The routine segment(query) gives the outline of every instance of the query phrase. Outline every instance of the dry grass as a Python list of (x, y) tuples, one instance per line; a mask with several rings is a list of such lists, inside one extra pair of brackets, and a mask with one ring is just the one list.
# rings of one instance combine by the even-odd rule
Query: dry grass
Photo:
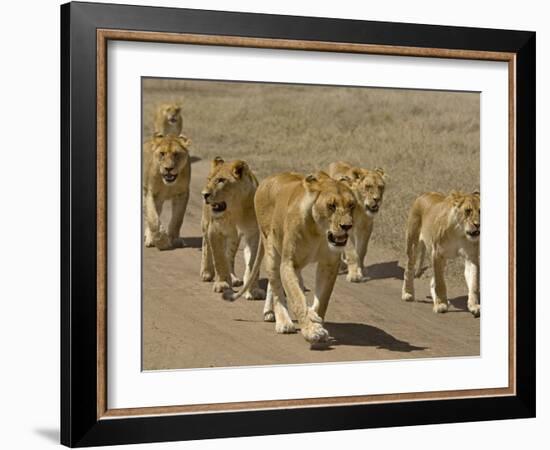
[[(376, 223), (371, 245), (383, 248), (392, 257), (403, 261), (404, 229), (408, 209), (417, 195), (427, 191), (472, 190), (479, 188), (480, 172), (479, 94), (465, 93), (383, 89), (178, 80), (163, 80), (145, 79), (143, 85), (144, 139), (150, 135), (155, 105), (167, 101), (181, 101), (183, 105), (184, 131), (193, 141), (192, 153), (201, 158), (212, 158), (218, 155), (228, 159), (245, 159), (260, 179), (271, 173), (290, 170), (307, 172), (324, 168), (333, 160), (343, 160), (364, 167), (383, 167), (390, 176), (383, 207)], [(456, 262), (449, 267), (449, 275), (453, 280), (463, 282)]]

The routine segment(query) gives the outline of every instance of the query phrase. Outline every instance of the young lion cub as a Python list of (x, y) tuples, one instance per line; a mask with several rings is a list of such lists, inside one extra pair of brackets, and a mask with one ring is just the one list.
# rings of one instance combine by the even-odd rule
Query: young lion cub
[(382, 168), (377, 168), (373, 170), (354, 167), (344, 162), (332, 162), (328, 168), (328, 172), (331, 177), (346, 184), (352, 191), (359, 205), (355, 212), (354, 225), (351, 235), (351, 244), (346, 245), (345, 256), (348, 272), (346, 279), (351, 282), (360, 282), (365, 281), (365, 259), (369, 242), (373, 229), (374, 219), (380, 210), (383, 199), (387, 176)]
[[(185, 213), (189, 196), (190, 174), (191, 170), (188, 150), (191, 141), (184, 136), (163, 136), (157, 135), (143, 145), (143, 186), (145, 221), (145, 246), (150, 247), (155, 246), (161, 250), (182, 246), (183, 242), (179, 238), (179, 233)], [(167, 232), (161, 228), (160, 216), (164, 202), (170, 200), (172, 203), (172, 215)]]
[(414, 286), (415, 264), (419, 255), (419, 272), (422, 266), (422, 260), (427, 249), (431, 255), (433, 270), (431, 285), (434, 312), (443, 313), (448, 310), (447, 294), (444, 276), (446, 261), (461, 256), (465, 258), (465, 269), (464, 273), (468, 289), (468, 310), (476, 317), (480, 315), (479, 294), (479, 249), (480, 227), (480, 195), (477, 191), (470, 194), (452, 191), (448, 196), (434, 192), (424, 194), (417, 198), (412, 207), (409, 214), (406, 238), (407, 255), (408, 259), (404, 276), (402, 299), (406, 301), (414, 301)]
[(167, 136), (170, 135), (179, 136), (182, 132), (182, 124), (183, 120), (181, 114), (181, 106), (177, 104), (168, 103), (159, 105), (156, 112), (154, 126), (154, 133)]
[[(254, 195), (258, 186), (257, 180), (246, 162), (238, 160), (226, 162), (218, 156), (211, 162), (211, 170), (205, 187), (202, 192), (204, 200), (202, 219), (203, 243), (202, 248), (201, 277), (203, 281), (210, 281), (215, 278), (213, 292), (222, 292), (242, 283), (235, 274), (234, 261), (241, 237), (244, 241), (244, 255), (246, 267), (243, 280), (247, 284), (253, 265), (253, 258), (256, 254), (260, 238), (254, 206)], [(244, 294), (246, 299), (260, 299), (265, 297), (264, 291), (257, 286), (257, 275), (250, 287)]]

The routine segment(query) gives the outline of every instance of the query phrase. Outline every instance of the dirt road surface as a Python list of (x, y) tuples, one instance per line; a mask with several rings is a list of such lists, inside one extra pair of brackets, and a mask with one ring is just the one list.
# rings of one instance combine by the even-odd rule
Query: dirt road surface
[[(403, 268), (376, 244), (376, 226), (367, 257), (368, 275), (370, 279), (365, 283), (348, 283), (343, 274), (338, 277), (329, 305), (326, 320), (326, 327), (336, 343), (322, 351), (312, 350), (300, 334), (280, 335), (275, 333), (274, 324), (263, 322), (263, 301), (248, 301), (242, 298), (233, 303), (223, 301), (220, 295), (213, 292), (211, 283), (202, 282), (199, 277), (201, 246), (200, 222), (202, 205), (200, 192), (209, 168), (209, 162), (199, 160), (192, 164), (191, 196), (181, 233), (187, 243), (185, 248), (161, 252), (154, 248), (143, 248), (143, 369), (147, 370), (327, 362), (465, 356), (480, 355), (480, 322), (466, 310), (466, 284), (450, 285), (448, 293), (451, 305), (448, 314), (433, 314), (429, 291), (429, 279), (425, 277), (416, 281), (417, 302), (405, 303), (400, 298)], [(314, 288), (312, 266), (303, 272), (306, 288)], [(242, 251), (237, 256), (237, 273), (243, 276)], [(163, 223), (167, 223), (170, 204), (166, 204), (162, 216)], [(311, 302), (312, 296), (310, 291), (307, 296)]]

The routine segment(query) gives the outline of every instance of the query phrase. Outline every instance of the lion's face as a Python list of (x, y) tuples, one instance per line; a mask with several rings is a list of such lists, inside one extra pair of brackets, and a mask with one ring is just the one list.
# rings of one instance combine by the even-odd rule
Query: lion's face
[(153, 139), (153, 145), (154, 159), (158, 167), (159, 172), (165, 185), (170, 185), (175, 183), (181, 171), (187, 164), (189, 155), (188, 150), (191, 141), (184, 136), (168, 136), (156, 135)]
[(457, 192), (454, 192), (450, 194), (453, 203), (455, 219), (458, 227), (463, 231), (467, 239), (471, 241), (478, 241), (480, 236), (480, 195), (478, 191), (470, 194), (465, 194)]
[(325, 234), (329, 248), (333, 250), (340, 251), (344, 249), (348, 239), (348, 234), (353, 225), (353, 212), (356, 205), (356, 201), (352, 192), (345, 184), (332, 179), (325, 173), (321, 172), (315, 175), (308, 175), (304, 181), (307, 189), (317, 195), (311, 210), (312, 216), (319, 230)]
[(168, 104), (160, 106), (160, 114), (168, 124), (172, 125), (176, 125), (181, 119), (181, 106), (177, 104)]
[(353, 168), (345, 175), (340, 176), (339, 180), (350, 187), (362, 209), (370, 216), (374, 216), (379, 212), (383, 199), (385, 187), (385, 180), (386, 176), (383, 169), (377, 168), (373, 170), (357, 168)]
[(385, 174), (383, 170), (378, 168), (374, 170), (361, 169), (358, 175), (352, 183), (352, 188), (358, 199), (365, 211), (370, 216), (374, 216), (379, 212), (383, 199), (385, 187)]
[(244, 182), (248, 177), (250, 170), (246, 162), (240, 160), (225, 162), (222, 158), (218, 157), (212, 161), (211, 170), (208, 176), (206, 185), (202, 191), (202, 194), (205, 204), (209, 205), (214, 216), (220, 217), (230, 208), (238, 205), (239, 199), (242, 199), (243, 191), (249, 188)]

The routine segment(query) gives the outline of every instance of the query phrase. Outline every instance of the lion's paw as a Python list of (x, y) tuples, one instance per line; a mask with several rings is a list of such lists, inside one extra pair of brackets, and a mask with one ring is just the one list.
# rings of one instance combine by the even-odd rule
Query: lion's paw
[(207, 282), (209, 282), (213, 280), (214, 276), (214, 274), (207, 270), (202, 270), (200, 276), (202, 281)]
[(160, 250), (167, 250), (173, 248), (172, 245), (172, 241), (166, 233), (162, 232), (160, 232), (157, 236), (154, 241), (155, 246)]
[(307, 326), (303, 327), (301, 331), (305, 339), (310, 343), (314, 343), (327, 342), (329, 339), (329, 333), (320, 323), (310, 322)]
[(294, 333), (296, 332), (296, 328), (294, 324), (293, 323), (289, 321), (290, 322), (284, 322), (276, 323), (275, 328), (276, 332), (279, 334), (287, 334)]
[(233, 287), (238, 287), (243, 285), (243, 281), (237, 277), (238, 276), (232, 274), (231, 276), (232, 284)]
[(153, 233), (151, 233), (149, 229), (146, 229), (144, 237), (144, 242), (146, 247), (150, 248), (155, 246)]
[(273, 311), (267, 311), (263, 313), (264, 317), (264, 319), (263, 317), (264, 322), (275, 322), (275, 316)]
[(231, 288), (229, 284), (225, 281), (216, 281), (213, 286), (213, 291), (217, 293), (222, 293), (227, 290), (230, 290)]
[(367, 280), (366, 279), (362, 273), (358, 270), (356, 271), (349, 271), (347, 275), (346, 276), (346, 280), (349, 282), (358, 283), (362, 282)]
[(434, 313), (446, 313), (448, 310), (448, 304), (446, 303), (437, 303), (436, 305), (435, 303), (433, 309)]
[(468, 306), (469, 311), (471, 312), (474, 317), (479, 317), (480, 315), (480, 306), (479, 304), (475, 304), (477, 305)]
[(406, 292), (405, 292), (403, 293), (402, 294), (402, 300), (407, 302), (411, 302), (415, 301), (414, 295), (410, 293)]

